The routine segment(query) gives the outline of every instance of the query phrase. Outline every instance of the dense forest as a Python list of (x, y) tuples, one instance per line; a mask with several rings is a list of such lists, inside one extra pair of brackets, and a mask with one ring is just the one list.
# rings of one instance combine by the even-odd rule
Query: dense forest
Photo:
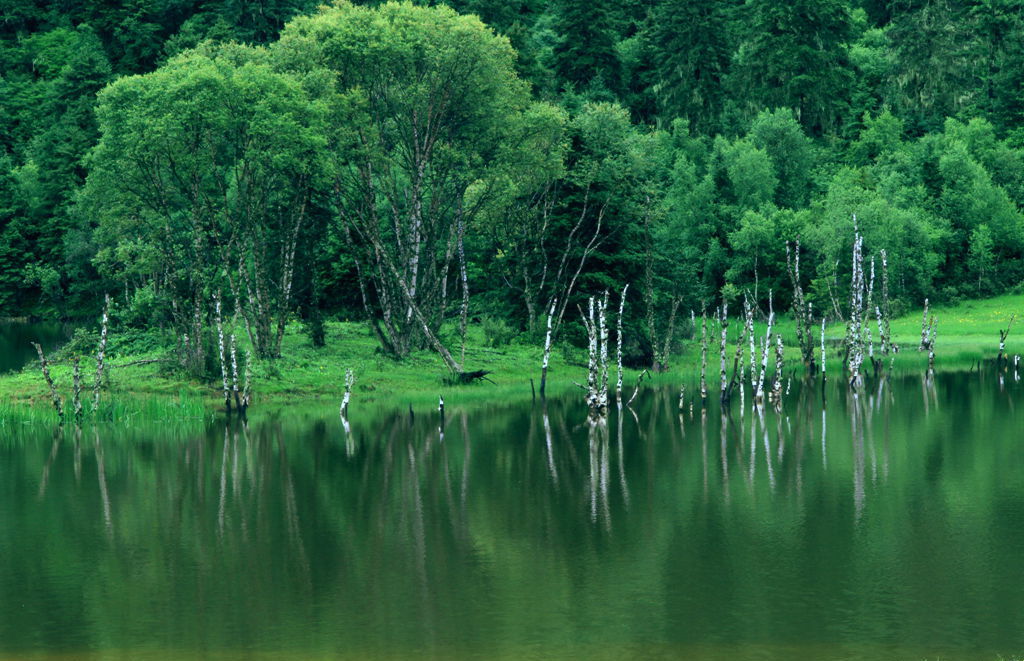
[(584, 336), (576, 306), (584, 296), (630, 285), (632, 362), (657, 365), (669, 327), (689, 323), (690, 313), (747, 294), (764, 309), (773, 290), (777, 310), (788, 304), (787, 246), (802, 253), (804, 290), (816, 313), (838, 317), (849, 287), (855, 221), (868, 256), (887, 250), (895, 307), (1010, 292), (1024, 281), (1024, 0), (454, 0), (438, 5), (270, 0), (0, 1), (0, 315), (94, 320), (110, 294), (120, 328), (160, 329), (198, 369), (217, 301), (262, 358), (278, 356), (286, 322), (300, 320), (315, 345), (324, 342), (324, 319), (367, 320), (384, 353), (397, 357), (431, 346), (456, 370), (458, 337), (481, 323), (492, 340), (519, 333), (538, 341), (550, 321), (571, 342)]

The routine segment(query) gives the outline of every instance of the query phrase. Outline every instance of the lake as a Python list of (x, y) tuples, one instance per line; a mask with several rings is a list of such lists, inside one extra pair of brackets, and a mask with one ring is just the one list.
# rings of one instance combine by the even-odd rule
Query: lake
[(443, 424), (436, 412), (362, 411), (356, 398), (347, 432), (333, 409), (258, 414), (247, 425), (221, 420), (55, 431), (36, 425), (0, 428), (0, 659), (408, 659), (1005, 659), (1024, 654), (1024, 401), (1014, 377), (962, 372), (874, 381), (856, 399), (834, 383), (825, 388), (794, 382), (781, 413), (738, 408), (679, 414), (676, 391), (652, 389), (641, 394), (631, 411), (611, 411), (606, 424), (590, 424), (581, 397), (461, 411), (452, 401)]
[(38, 342), (47, 352), (55, 348), (70, 338), (72, 329), (69, 325), (53, 322), (39, 322), (29, 323), (16, 321), (0, 320), (0, 374), (20, 369), (33, 360), (37, 360), (37, 353), (31, 343)]

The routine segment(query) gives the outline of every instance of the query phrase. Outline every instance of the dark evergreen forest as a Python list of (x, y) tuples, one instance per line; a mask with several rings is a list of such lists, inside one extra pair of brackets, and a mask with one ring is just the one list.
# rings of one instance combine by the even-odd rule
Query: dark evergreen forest
[(110, 294), (119, 326), (198, 336), (209, 325), (215, 297), (246, 328), (253, 350), (263, 358), (278, 355), (285, 322), (301, 320), (315, 344), (323, 341), (324, 319), (367, 320), (384, 352), (399, 357), (424, 346), (446, 352), (445, 341), (474, 323), (541, 338), (549, 316), (564, 321), (567, 340), (583, 336), (575, 305), (585, 296), (630, 284), (635, 307), (636, 361), (650, 362), (668, 325), (746, 292), (764, 309), (771, 290), (778, 308), (788, 303), (787, 244), (800, 245), (806, 294), (817, 314), (842, 315), (856, 221), (868, 256), (888, 252), (895, 312), (928, 298), (942, 303), (1016, 290), (1024, 280), (1024, 0), (586, 0), (450, 0), (447, 5), (339, 3), (318, 9), (319, 0), (0, 1), (0, 315), (93, 320)]

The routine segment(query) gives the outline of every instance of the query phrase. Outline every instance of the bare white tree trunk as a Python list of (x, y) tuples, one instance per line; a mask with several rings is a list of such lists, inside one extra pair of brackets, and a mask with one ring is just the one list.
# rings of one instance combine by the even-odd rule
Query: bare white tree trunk
[(708, 343), (707, 322), (707, 317), (706, 312), (702, 312), (701, 341), (701, 360), (700, 383), (700, 388), (702, 404), (706, 403), (707, 396), (706, 377)]
[(551, 304), (547, 317), (547, 327), (542, 362), (542, 370), (540, 386), (541, 399), (545, 399), (546, 381), (550, 358), (552, 339), (552, 323), (558, 299), (554, 299)]
[(230, 336), (230, 350), (232, 374), (232, 392), (236, 408), (242, 410), (242, 403), (240, 398), (236, 344), (236, 337), (233, 332)]
[(100, 342), (97, 355), (97, 368), (93, 391), (93, 408), (94, 414), (98, 411), (100, 395), (101, 382), (103, 377), (105, 353), (107, 343), (108, 331), (109, 313), (111, 302), (109, 294), (105, 296), (105, 304), (101, 322), (101, 331)]
[(999, 331), (1000, 338), (999, 345), (999, 352), (997, 358), (997, 369), (1001, 368), (1004, 362), (1005, 348), (1005, 344), (1015, 319), (1015, 314), (1013, 314), (1005, 331), (1001, 329)]
[(601, 403), (603, 407), (607, 407), (608, 397), (609, 370), (608, 363), (609, 356), (608, 347), (609, 334), (607, 324), (607, 310), (609, 299), (609, 292), (606, 290), (598, 309), (599, 325), (600, 349), (600, 381)]
[(821, 330), (820, 341), (821, 355), (821, 370), (823, 381), (826, 381), (826, 361), (827, 355), (826, 355), (825, 332), (826, 321), (824, 316), (821, 321)]
[(769, 355), (771, 348), (772, 331), (774, 322), (774, 314), (772, 302), (772, 293), (769, 291), (769, 314), (767, 327), (764, 341), (762, 346), (760, 370), (755, 391), (755, 403), (760, 406), (764, 400), (764, 385)]
[(242, 408), (243, 412), (250, 406), (252, 394), (251, 385), (251, 369), (250, 369), (252, 358), (251, 351), (247, 350), (246, 353), (246, 361), (244, 373), (244, 385), (242, 399)]
[(219, 293), (214, 295), (215, 307), (215, 321), (217, 329), (218, 337), (219, 358), (222, 377), (223, 396), (226, 409), (230, 412), (231, 406), (230, 391), (228, 381), (228, 375), (226, 351), (222, 319), (221, 301)]
[(917, 351), (923, 351), (927, 349), (928, 333), (927, 327), (929, 302), (928, 298), (926, 298), (924, 304), (922, 319), (921, 340)]
[(720, 322), (721, 328), (720, 353), (720, 401), (725, 401), (727, 397), (727, 391), (728, 387), (726, 361), (727, 338), (728, 320), (727, 315), (728, 309), (726, 300), (722, 302)]
[(36, 350), (40, 360), (42, 373), (47, 384), (53, 405), (57, 413), (59, 421), (63, 423), (63, 407), (62, 402), (55, 385), (51, 377), (49, 370), (49, 366), (41, 346), (37, 343), (32, 343)]
[(778, 333), (775, 337), (775, 370), (772, 388), (772, 395), (775, 405), (780, 407), (782, 398), (782, 375), (784, 367), (784, 350), (782, 336)]
[(345, 388), (340, 408), (340, 416), (347, 419), (348, 407), (350, 401), (352, 388), (355, 382), (355, 378), (354, 373), (351, 368), (347, 368), (345, 374)]
[(629, 284), (627, 283), (623, 289), (620, 298), (620, 304), (617, 321), (616, 355), (617, 359), (617, 370), (616, 399), (621, 406), (622, 394), (623, 368), (622, 361), (623, 319), (625, 302)]

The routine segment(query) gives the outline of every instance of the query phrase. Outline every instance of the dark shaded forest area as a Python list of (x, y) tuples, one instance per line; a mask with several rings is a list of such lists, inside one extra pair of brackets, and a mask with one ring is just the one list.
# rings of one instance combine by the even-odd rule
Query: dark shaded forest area
[(279, 356), (285, 322), (300, 318), (315, 344), (322, 343), (324, 319), (367, 319), (385, 353), (398, 357), (427, 346), (443, 354), (468, 324), (483, 323), (491, 335), (526, 333), (540, 339), (552, 317), (569, 340), (584, 341), (576, 305), (585, 296), (630, 284), (635, 308), (631, 361), (651, 364), (668, 329), (696, 311), (748, 293), (763, 308), (773, 290), (779, 310), (788, 303), (787, 242), (800, 243), (807, 299), (819, 314), (833, 314), (848, 295), (855, 219), (868, 256), (888, 251), (895, 313), (928, 297), (943, 302), (1014, 291), (1024, 277), (1024, 1), (715, 0), (452, 0), (445, 5), (265, 1), (41, 2), (0, 2), (0, 315), (69, 319), (97, 317), (107, 293), (115, 300), (115, 322), (121, 329), (163, 329), (167, 337), (200, 336), (210, 328), (216, 298), (245, 331), (256, 355)]

